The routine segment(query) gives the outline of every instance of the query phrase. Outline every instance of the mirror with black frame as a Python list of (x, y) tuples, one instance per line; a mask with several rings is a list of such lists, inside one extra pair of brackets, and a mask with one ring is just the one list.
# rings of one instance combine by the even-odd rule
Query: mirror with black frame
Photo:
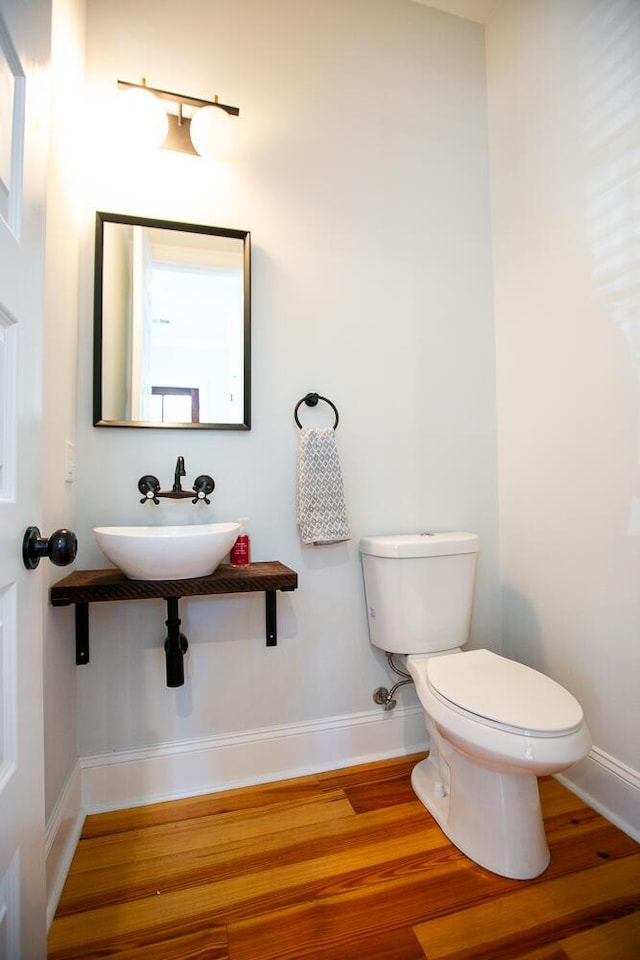
[(94, 426), (250, 430), (251, 360), (250, 232), (100, 212), (96, 216), (94, 315)]

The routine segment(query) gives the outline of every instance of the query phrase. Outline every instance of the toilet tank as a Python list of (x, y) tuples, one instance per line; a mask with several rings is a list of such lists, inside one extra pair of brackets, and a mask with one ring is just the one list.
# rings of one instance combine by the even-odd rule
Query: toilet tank
[(445, 651), (463, 646), (468, 637), (471, 615), (476, 559), (480, 542), (476, 534), (463, 532), (366, 537), (360, 541), (370, 638), (372, 644), (388, 652), (411, 654)]

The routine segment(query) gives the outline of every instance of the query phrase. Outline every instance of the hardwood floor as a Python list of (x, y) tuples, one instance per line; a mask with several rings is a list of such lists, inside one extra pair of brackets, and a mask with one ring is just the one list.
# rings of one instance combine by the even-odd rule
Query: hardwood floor
[(107, 958), (114, 960), (419, 960), (633, 960), (640, 957), (640, 846), (551, 778), (541, 780), (541, 796), (552, 860), (546, 872), (534, 881), (511, 881), (482, 870), (451, 845), (413, 794), (408, 774), (419, 757), (407, 757), (320, 775), (88, 817), (50, 933), (49, 960)]

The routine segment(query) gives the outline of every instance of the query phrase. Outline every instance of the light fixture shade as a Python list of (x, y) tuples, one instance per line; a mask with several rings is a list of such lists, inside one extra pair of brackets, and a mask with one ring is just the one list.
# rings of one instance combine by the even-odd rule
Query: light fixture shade
[(168, 118), (163, 104), (151, 91), (140, 88), (130, 88), (121, 93), (123, 107), (121, 114), (121, 120), (127, 140), (141, 148), (151, 149), (161, 146), (167, 136), (168, 126)]
[(232, 152), (235, 132), (235, 119), (221, 107), (214, 105), (210, 105), (197, 109), (191, 120), (190, 134), (193, 145), (200, 156), (216, 160), (223, 160), (228, 158)]

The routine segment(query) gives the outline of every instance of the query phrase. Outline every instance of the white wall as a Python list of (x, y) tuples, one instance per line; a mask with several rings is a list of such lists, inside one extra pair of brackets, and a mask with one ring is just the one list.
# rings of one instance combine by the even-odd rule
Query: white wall
[[(91, 534), (93, 525), (144, 520), (135, 483), (148, 471), (169, 483), (178, 453), (185, 456), (188, 478), (205, 471), (215, 477), (214, 520), (249, 515), (254, 559), (279, 559), (299, 572), (299, 590), (279, 597), (279, 643), (273, 650), (264, 646), (263, 597), (196, 599), (181, 604), (182, 628), (189, 639), (188, 682), (176, 691), (164, 686), (164, 605), (159, 602), (95, 605), (91, 608), (91, 663), (78, 669), (78, 730), (81, 756), (369, 713), (373, 688), (389, 679), (383, 657), (369, 647), (357, 543), (363, 534), (430, 529), (471, 529), (483, 538), (472, 642), (499, 649), (496, 434), (483, 28), (404, 0), (273, 0), (186, 0), (178, 8), (168, 0), (88, 0), (88, 89), (96, 103), (122, 79), (150, 84), (239, 105), (241, 135), (235, 162), (226, 168), (166, 152), (140, 163), (93, 134), (95, 152), (85, 163), (90, 200), (84, 215), (78, 410), (78, 526), (81, 568), (105, 566)], [(91, 342), (93, 219), (96, 208), (249, 229), (253, 239), (253, 430), (249, 433), (93, 429), (91, 425)], [(332, 398), (341, 412), (338, 440), (354, 537), (350, 544), (301, 548), (295, 522), (296, 401), (312, 389)], [(404, 690), (404, 703), (415, 703), (413, 692)]]
[(640, 320), (640, 268), (637, 230), (640, 187), (640, 6), (633, 0), (512, 0), (487, 27), (487, 47), (495, 276), (504, 652), (547, 672), (573, 691), (583, 705), (596, 744), (592, 759), (569, 772), (574, 783), (640, 833), (640, 701), (636, 687), (640, 673), (640, 515), (638, 511), (640, 431), (638, 324)]

